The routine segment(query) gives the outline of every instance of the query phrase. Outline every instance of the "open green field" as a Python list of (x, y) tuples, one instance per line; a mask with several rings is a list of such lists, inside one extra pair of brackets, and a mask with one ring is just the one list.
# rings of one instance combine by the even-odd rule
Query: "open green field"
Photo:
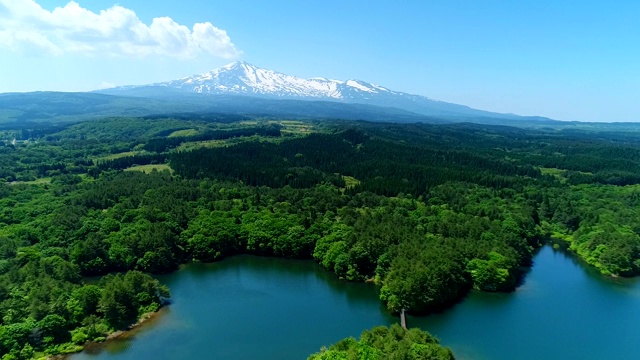
[(97, 163), (101, 161), (107, 161), (116, 159), (126, 157), (137, 155), (142, 153), (139, 151), (127, 151), (129, 152), (125, 152), (113, 154), (96, 158), (92, 159), (94, 163)]
[(38, 185), (47, 184), (51, 183), (52, 178), (50, 177), (45, 177), (30, 181), (16, 181), (10, 182), (7, 184), (12, 185), (26, 184), (29, 185)]
[[(265, 123), (270, 124), (277, 124), (283, 127), (281, 130), (283, 133), (296, 134), (308, 134), (317, 131), (312, 123), (294, 120), (270, 120)], [(244, 126), (254, 126), (258, 125), (261, 121), (251, 120), (249, 121), (243, 121), (238, 123)]]
[(313, 132), (313, 124), (307, 123), (301, 121), (285, 120), (280, 121), (273, 121), (268, 123), (276, 123), (281, 125), (284, 127), (281, 131), (285, 133), (297, 135), (303, 135), (308, 134)]
[(241, 138), (232, 138), (234, 139), (216, 140), (199, 141), (191, 142), (185, 142), (175, 149), (178, 151), (187, 151), (199, 148), (215, 148), (228, 146), (239, 143)]
[(353, 177), (343, 175), (342, 178), (345, 182), (347, 188), (350, 188), (356, 186), (360, 184), (360, 181)]
[[(549, 175), (553, 176), (558, 179), (561, 183), (565, 183), (567, 180), (567, 174), (569, 170), (562, 169), (556, 168), (550, 168), (540, 167), (539, 169), (542, 174), (545, 175)], [(574, 171), (574, 173), (578, 173), (586, 175), (592, 175), (592, 172)]]
[(198, 134), (200, 132), (196, 129), (182, 129), (184, 130), (179, 130), (175, 131), (169, 135), (168, 136), (169, 138), (174, 137), (180, 137), (193, 136)]
[(161, 171), (165, 171), (165, 170), (170, 172), (173, 173), (173, 171), (168, 164), (152, 164), (150, 165), (139, 165), (130, 167), (124, 170), (125, 171), (136, 171), (143, 172), (147, 174), (151, 173), (154, 170), (161, 172)]

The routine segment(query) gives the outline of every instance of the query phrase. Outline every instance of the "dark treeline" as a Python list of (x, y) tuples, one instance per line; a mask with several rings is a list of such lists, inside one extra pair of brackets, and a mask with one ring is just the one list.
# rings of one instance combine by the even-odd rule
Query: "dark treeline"
[(235, 123), (248, 120), (253, 120), (253, 117), (246, 116), (242, 115), (222, 113), (214, 113), (209, 112), (205, 113), (172, 113), (149, 115), (145, 116), (144, 119), (152, 120), (173, 119), (184, 121), (190, 121), (224, 123)]
[(492, 126), (473, 124), (458, 124), (447, 126), (420, 124), (377, 126), (362, 122), (362, 128), (372, 135), (434, 149), (449, 149), (470, 151), (475, 154), (482, 154), (491, 158), (509, 159), (515, 163), (523, 165), (527, 164), (539, 167), (564, 169), (572, 172), (568, 180), (573, 184), (596, 183), (618, 185), (640, 184), (640, 135), (636, 132), (627, 133), (621, 132), (593, 132), (579, 131), (541, 132), (503, 126)]
[(525, 178), (538, 178), (541, 172), (530, 166), (521, 166), (505, 161), (463, 151), (451, 150), (434, 150), (423, 147), (397, 144), (384, 140), (371, 138), (365, 133), (353, 129), (337, 134), (313, 134), (305, 138), (289, 140), (279, 144), (250, 142), (227, 148), (199, 149), (189, 152), (182, 152), (171, 156), (171, 166), (181, 176), (192, 178), (200, 177), (238, 179), (250, 185), (277, 187), (288, 185), (296, 187), (307, 187), (325, 180), (341, 186), (335, 179), (335, 174), (352, 176), (361, 181), (352, 192), (369, 191), (384, 195), (395, 195), (399, 193), (408, 193), (416, 196), (425, 195), (430, 187), (449, 181), (467, 181), (493, 187), (508, 187), (521, 186), (527, 182)]

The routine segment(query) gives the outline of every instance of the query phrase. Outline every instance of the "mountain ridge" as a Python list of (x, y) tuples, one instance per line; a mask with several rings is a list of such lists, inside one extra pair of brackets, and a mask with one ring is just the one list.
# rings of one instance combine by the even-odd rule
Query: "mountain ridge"
[(348, 90), (367, 93), (386, 92), (400, 94), (382, 86), (355, 79), (337, 80), (320, 77), (315, 77), (307, 79), (267, 69), (261, 68), (244, 61), (237, 61), (219, 68), (200, 74), (193, 75), (174, 80), (144, 85), (128, 85), (103, 90), (107, 91), (114, 91), (148, 87), (165, 87), (183, 90), (190, 92), (212, 94), (250, 94), (271, 95), (277, 97), (305, 97), (343, 99), (348, 98)]
[(512, 114), (497, 113), (476, 109), (466, 106), (437, 100), (424, 96), (395, 91), (379, 85), (361, 80), (350, 79), (346, 80), (337, 80), (320, 77), (306, 79), (255, 66), (245, 61), (237, 61), (208, 72), (175, 80), (145, 85), (130, 85), (94, 91), (98, 93), (117, 95), (128, 95), (156, 97), (171, 93), (218, 95), (237, 95), (277, 99), (316, 100), (370, 105), (400, 109), (422, 115), (448, 117), (486, 117), (498, 119), (536, 120), (534, 119), (550, 120), (542, 117), (529, 117)]
[(203, 118), (218, 117), (222, 114), (252, 118), (360, 120), (377, 121), (445, 123), (449, 121), (417, 114), (405, 110), (362, 104), (353, 104), (338, 102), (282, 99), (278, 100), (264, 98), (225, 94), (208, 96), (199, 94), (185, 95), (173, 92), (169, 94), (144, 97), (139, 94), (115, 95), (87, 92), (72, 93), (64, 92), (45, 92), (24, 93), (0, 93), (0, 124), (30, 122), (71, 122), (121, 116), (130, 117), (181, 117), (185, 114)]

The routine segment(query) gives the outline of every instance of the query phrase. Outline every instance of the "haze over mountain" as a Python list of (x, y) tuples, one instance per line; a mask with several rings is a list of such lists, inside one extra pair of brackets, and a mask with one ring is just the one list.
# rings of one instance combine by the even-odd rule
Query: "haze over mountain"
[(545, 119), (534, 117), (523, 117), (512, 114), (495, 113), (471, 108), (467, 106), (443, 102), (426, 97), (392, 90), (382, 86), (359, 80), (337, 80), (320, 77), (305, 79), (258, 67), (243, 61), (238, 61), (200, 75), (195, 75), (176, 80), (147, 85), (125, 86), (96, 91), (100, 93), (124, 96), (159, 97), (196, 94), (217, 95), (236, 95), (276, 99), (325, 101), (372, 105), (382, 107), (390, 107), (432, 117), (456, 118), (456, 120), (479, 118), (526, 120)]

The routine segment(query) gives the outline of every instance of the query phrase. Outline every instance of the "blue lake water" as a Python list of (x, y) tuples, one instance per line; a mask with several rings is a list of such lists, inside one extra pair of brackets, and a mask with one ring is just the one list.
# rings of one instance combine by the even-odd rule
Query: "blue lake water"
[[(341, 281), (312, 262), (248, 256), (236, 256), (214, 264), (189, 264), (174, 273), (159, 278), (171, 288), (172, 304), (163, 310), (154, 320), (131, 333), (126, 339), (114, 341), (91, 351), (72, 356), (72, 360), (177, 359), (304, 359), (324, 346), (348, 336), (358, 336), (364, 329), (398, 322), (398, 318), (388, 314), (380, 302), (374, 285)], [(423, 317), (408, 317), (408, 326), (417, 326), (439, 337), (443, 345), (451, 347), (458, 359), (639, 359), (640, 353), (640, 282), (636, 280), (604, 278), (565, 252), (544, 246), (535, 257), (533, 266), (520, 287), (513, 293), (503, 294), (473, 292), (461, 302), (442, 313)]]

